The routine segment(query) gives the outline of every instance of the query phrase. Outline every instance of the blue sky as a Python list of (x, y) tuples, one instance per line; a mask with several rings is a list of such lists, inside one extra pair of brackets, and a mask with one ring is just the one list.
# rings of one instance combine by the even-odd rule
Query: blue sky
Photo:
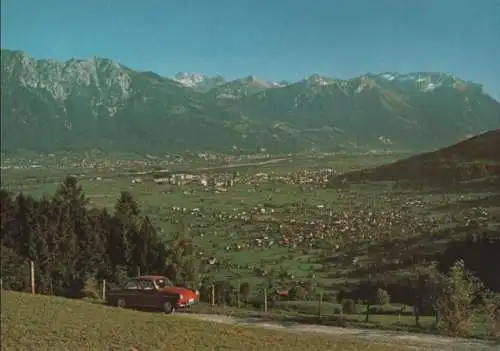
[(132, 68), (154, 71), (169, 77), (180, 71), (201, 72), (210, 75), (220, 74), (228, 78), (255, 75), (274, 80), (297, 80), (315, 73), (345, 79), (368, 72), (397, 71), (444, 71), (483, 84), (488, 92), (500, 99), (500, 0), (179, 0), (2, 0), (1, 48), (20, 49), (38, 58), (51, 58), (60, 60), (97, 56), (115, 59)]

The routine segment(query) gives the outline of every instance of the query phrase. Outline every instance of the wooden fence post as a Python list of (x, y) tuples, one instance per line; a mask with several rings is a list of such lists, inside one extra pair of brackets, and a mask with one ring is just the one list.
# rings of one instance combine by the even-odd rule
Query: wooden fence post
[(236, 294), (237, 292), (237, 307), (240, 308), (241, 306), (241, 302), (240, 304), (241, 296), (240, 298), (241, 292), (240, 294), (241, 290), (241, 281), (238, 281), (238, 288)]
[(34, 262), (32, 261), (30, 261), (30, 265), (31, 287), (31, 292), (34, 297), (36, 289), (35, 286), (35, 269)]
[(323, 296), (323, 292), (321, 291), (319, 296), (318, 307), (318, 314), (321, 319), (322, 313), (322, 304)]
[(105, 301), (106, 301), (106, 279), (104, 279), (102, 283), (102, 300)]
[(264, 288), (264, 312), (267, 313), (268, 309), (267, 293), (267, 288)]
[(211, 286), (211, 305), (214, 306), (215, 306), (215, 287), (213, 283)]

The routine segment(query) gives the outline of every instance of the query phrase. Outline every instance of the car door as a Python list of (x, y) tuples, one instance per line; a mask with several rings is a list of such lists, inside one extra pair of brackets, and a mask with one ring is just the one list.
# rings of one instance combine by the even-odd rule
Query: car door
[(139, 281), (136, 279), (132, 279), (127, 282), (122, 291), (122, 295), (125, 301), (127, 306), (132, 307), (139, 307), (138, 303)]
[(159, 292), (155, 287), (153, 281), (149, 279), (141, 279), (139, 282), (138, 298), (138, 302), (140, 305), (140, 307), (153, 308), (159, 307), (159, 298), (158, 300)]

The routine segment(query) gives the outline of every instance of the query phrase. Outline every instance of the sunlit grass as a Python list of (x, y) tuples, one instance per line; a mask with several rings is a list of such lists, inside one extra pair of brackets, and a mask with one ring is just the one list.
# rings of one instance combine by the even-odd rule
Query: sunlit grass
[(404, 350), (405, 346), (391, 346), (368, 343), (319, 334), (281, 332), (252, 327), (232, 326), (194, 320), (190, 318), (120, 309), (93, 304), (79, 300), (70, 300), (56, 297), (38, 296), (33, 297), (27, 294), (10, 292), (3, 292), (2, 297), (1, 329), (3, 350), (170, 350), (260, 350), (347, 350)]

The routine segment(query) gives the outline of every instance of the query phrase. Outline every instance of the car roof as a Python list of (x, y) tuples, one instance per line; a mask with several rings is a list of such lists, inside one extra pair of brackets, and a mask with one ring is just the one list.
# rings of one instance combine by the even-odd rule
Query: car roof
[(151, 280), (164, 279), (168, 279), (164, 276), (154, 275), (140, 275), (142, 276), (137, 276), (131, 279)]

